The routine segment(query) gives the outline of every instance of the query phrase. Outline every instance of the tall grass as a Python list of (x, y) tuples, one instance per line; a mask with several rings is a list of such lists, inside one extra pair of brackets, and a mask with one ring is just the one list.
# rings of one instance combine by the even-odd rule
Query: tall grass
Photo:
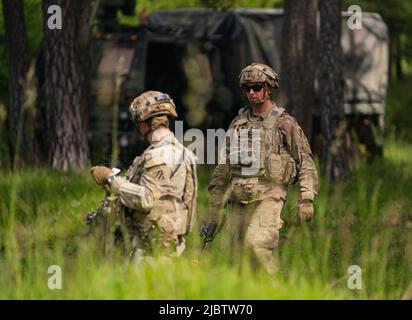
[[(87, 172), (60, 173), (45, 171), (27, 171), (18, 175), (5, 176), (0, 183), (1, 210), (0, 299), (400, 299), (412, 279), (412, 199), (410, 195), (412, 188), (412, 146), (390, 139), (386, 144), (386, 157), (369, 166), (364, 164), (357, 169), (350, 180), (329, 186), (322, 178), (320, 192), (315, 204), (315, 219), (310, 223), (301, 225), (296, 215), (297, 188), (292, 189), (283, 213), (284, 226), (281, 230), (281, 242), (277, 254), (281, 271), (275, 276), (269, 276), (260, 268), (252, 267), (246, 250), (242, 262), (231, 263), (228, 258), (231, 252), (228, 235), (223, 231), (200, 256), (200, 239), (196, 231), (188, 237), (188, 247), (181, 259), (157, 259), (136, 267), (118, 256), (110, 258), (103, 256), (99, 239), (89, 234), (84, 222), (84, 215), (97, 206), (104, 193), (94, 183)], [(199, 223), (207, 218), (207, 186), (210, 176), (210, 171), (199, 170)], [(352, 264), (362, 267), (362, 290), (352, 290), (347, 287), (348, 269)], [(47, 285), (50, 276), (47, 272), (50, 265), (59, 265), (62, 271), (62, 290), (50, 290)], [(195, 258), (199, 258), (200, 264), (192, 263)]]

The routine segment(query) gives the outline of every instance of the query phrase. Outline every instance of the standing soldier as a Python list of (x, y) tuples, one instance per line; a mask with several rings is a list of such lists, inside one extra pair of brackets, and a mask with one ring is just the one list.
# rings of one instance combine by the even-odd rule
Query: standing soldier
[(266, 270), (271, 274), (276, 273), (277, 268), (272, 251), (277, 247), (279, 240), (279, 230), (282, 225), (281, 212), (287, 197), (288, 185), (298, 182), (300, 187), (300, 194), (298, 212), (301, 221), (310, 221), (313, 215), (313, 203), (318, 187), (317, 173), (308, 141), (296, 120), (274, 102), (274, 92), (279, 86), (278, 76), (268, 65), (253, 63), (240, 72), (240, 85), (250, 104), (240, 110), (238, 115), (232, 122), (229, 128), (224, 156), (215, 169), (208, 189), (210, 194), (211, 223), (207, 226), (214, 231), (222, 213), (222, 195), (230, 194), (229, 201), (231, 201), (233, 210), (230, 219), (232, 250), (241, 250), (244, 238)]
[(192, 152), (179, 143), (169, 128), (169, 117), (177, 117), (176, 109), (172, 99), (166, 94), (156, 91), (148, 91), (135, 98), (129, 109), (139, 133), (150, 145), (141, 156), (137, 157), (127, 171), (124, 177), (116, 177), (110, 169), (103, 166), (93, 167), (91, 172), (97, 184), (110, 191), (111, 195), (119, 200), (121, 209), (130, 238), (132, 248), (131, 257), (137, 263), (143, 260), (145, 254), (153, 255), (159, 248), (161, 253), (179, 256), (183, 252), (185, 245), (184, 235), (191, 231), (195, 222), (195, 211), (197, 187), (196, 166), (195, 157)]

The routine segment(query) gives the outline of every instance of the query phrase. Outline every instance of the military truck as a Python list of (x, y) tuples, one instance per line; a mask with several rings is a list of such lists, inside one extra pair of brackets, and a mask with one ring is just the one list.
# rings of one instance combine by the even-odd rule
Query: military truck
[[(187, 9), (165, 10), (140, 15), (141, 24), (135, 27), (118, 25), (114, 28), (112, 23), (109, 29), (101, 27), (94, 37), (93, 44), (94, 72), (94, 103), (92, 115), (92, 155), (94, 164), (110, 156), (111, 144), (113, 105), (116, 98), (116, 79), (121, 79), (119, 98), (119, 127), (120, 157), (123, 163), (128, 164), (136, 154), (145, 147), (137, 140), (134, 127), (127, 114), (127, 109), (133, 97), (146, 90), (155, 89), (169, 93), (176, 103), (179, 115), (185, 122), (185, 128), (195, 127), (204, 130), (208, 128), (227, 128), (231, 120), (245, 103), (241, 96), (238, 83), (238, 74), (243, 67), (253, 62), (262, 62), (274, 67), (282, 78), (281, 61), (281, 43), (283, 11), (276, 9), (223, 9)], [(349, 30), (347, 24), (348, 15), (342, 13), (342, 45), (344, 56), (345, 110), (348, 121), (348, 142), (358, 151), (357, 144), (364, 144), (370, 156), (381, 154), (382, 146), (378, 137), (382, 135), (388, 76), (388, 33), (386, 25), (377, 13), (363, 13), (362, 30)], [(314, 113), (314, 138), (319, 132), (319, 109)]]

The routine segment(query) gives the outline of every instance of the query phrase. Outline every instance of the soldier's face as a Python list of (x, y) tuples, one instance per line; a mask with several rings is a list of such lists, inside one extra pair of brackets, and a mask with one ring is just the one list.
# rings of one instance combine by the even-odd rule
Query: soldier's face
[(243, 89), (246, 94), (248, 101), (253, 104), (259, 103), (263, 100), (264, 100), (267, 94), (267, 92), (266, 87), (264, 83), (257, 83), (255, 84), (245, 85), (244, 84)]

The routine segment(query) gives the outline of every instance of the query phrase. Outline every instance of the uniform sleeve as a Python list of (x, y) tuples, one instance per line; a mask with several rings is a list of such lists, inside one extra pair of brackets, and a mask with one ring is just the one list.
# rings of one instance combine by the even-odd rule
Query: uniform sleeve
[(229, 163), (223, 164), (218, 164), (214, 170), (211, 181), (208, 187), (209, 195), (210, 193), (209, 200), (209, 207), (212, 213), (216, 212), (220, 208), (223, 196), (228, 186), (229, 182)]
[[(229, 184), (230, 180), (230, 175), (229, 150), (228, 144), (230, 141), (227, 135), (225, 138), (226, 149), (224, 147), (222, 151), (220, 149), (219, 162), (215, 168), (213, 173), (212, 178), (208, 187), (209, 195), (209, 207), (212, 214), (217, 213), (220, 207), (225, 193)], [(234, 124), (238, 118), (237, 116), (232, 122), (229, 127), (228, 131), (232, 129)]]
[(111, 189), (114, 194), (118, 195), (122, 204), (127, 207), (144, 212), (149, 212), (153, 207), (154, 202), (155, 194), (151, 188), (137, 184), (129, 182), (126, 178), (122, 177), (117, 177), (112, 183)]
[(291, 155), (296, 163), (297, 174), (300, 191), (300, 200), (309, 200), (313, 201), (318, 191), (318, 177), (316, 168), (310, 146), (306, 137), (303, 131), (294, 119), (290, 116), (286, 116), (283, 122), (282, 130), (286, 145)]
[(121, 176), (112, 181), (111, 189), (113, 193), (119, 196), (121, 203), (127, 207), (144, 212), (149, 212), (151, 211), (156, 200), (160, 197), (161, 191), (161, 186), (169, 180), (170, 170), (164, 162), (164, 161), (151, 160), (144, 163), (144, 169), (138, 183), (133, 183)]

